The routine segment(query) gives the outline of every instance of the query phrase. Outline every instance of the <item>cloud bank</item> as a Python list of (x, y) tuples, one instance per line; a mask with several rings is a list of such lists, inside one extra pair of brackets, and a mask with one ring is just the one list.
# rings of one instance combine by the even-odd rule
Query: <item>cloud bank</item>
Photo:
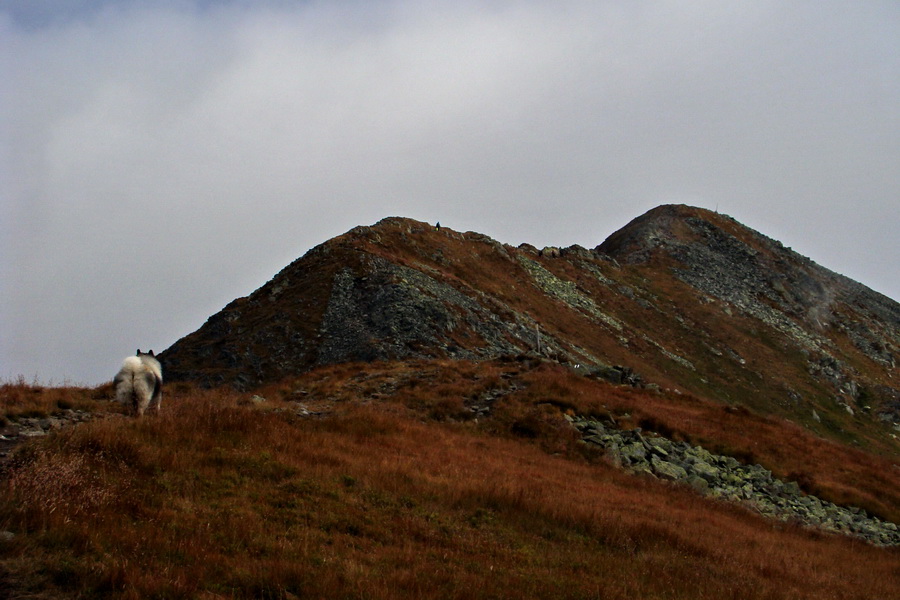
[(122, 357), (138, 347), (162, 350), (236, 297), (246, 295), (308, 249), (355, 226), (397, 214), (489, 234), (503, 242), (595, 246), (632, 218), (661, 203), (682, 202), (719, 210), (896, 299), (900, 191), (900, 6), (893, 2), (606, 2), (439, 2), (404, 0), (359, 2), (150, 1), (0, 2), (0, 220), (0, 376), (94, 384), (110, 379)]

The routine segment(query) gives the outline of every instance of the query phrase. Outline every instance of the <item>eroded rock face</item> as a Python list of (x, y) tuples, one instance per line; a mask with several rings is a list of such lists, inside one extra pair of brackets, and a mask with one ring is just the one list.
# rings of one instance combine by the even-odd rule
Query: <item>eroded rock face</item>
[(611, 423), (578, 417), (568, 417), (573, 426), (581, 433), (583, 441), (603, 449), (614, 463), (632, 472), (650, 474), (656, 477), (692, 486), (704, 495), (745, 504), (767, 516), (781, 520), (792, 520), (829, 531), (858, 537), (877, 545), (900, 546), (900, 532), (895, 524), (867, 515), (865, 511), (857, 507), (843, 507), (803, 493), (797, 482), (778, 480), (768, 470), (758, 465), (745, 465), (732, 457), (713, 454), (701, 447), (673, 441), (661, 436), (645, 434), (638, 429), (620, 430)]
[[(376, 257), (363, 277), (356, 276), (347, 268), (334, 278), (334, 285), (320, 329), (322, 341), (317, 360), (320, 365), (339, 362), (436, 357), (468, 359), (518, 353), (530, 345), (531, 328), (515, 319), (504, 319), (473, 298), (427, 274)], [(465, 345), (467, 338), (481, 343)]]

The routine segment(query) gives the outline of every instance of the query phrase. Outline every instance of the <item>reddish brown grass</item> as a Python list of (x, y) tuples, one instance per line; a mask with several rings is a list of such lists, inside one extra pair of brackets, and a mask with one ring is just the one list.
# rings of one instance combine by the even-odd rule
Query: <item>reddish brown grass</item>
[[(578, 454), (574, 433), (560, 418), (560, 412), (616, 419), (625, 428), (638, 427), (705, 447), (712, 452), (734, 456), (744, 462), (761, 464), (780, 477), (799, 481), (805, 490), (837, 503), (859, 506), (880, 517), (900, 522), (900, 471), (896, 457), (877, 455), (824, 439), (785, 419), (758, 415), (751, 410), (703, 400), (689, 394), (654, 393), (581, 377), (564, 367), (546, 362), (503, 360), (478, 363), (447, 361), (338, 365), (319, 370), (291, 382), (265, 389), (264, 395), (283, 398), (327, 399), (326, 406), (350, 402), (368, 402), (390, 398), (429, 418), (463, 421), (472, 419), (466, 403), (490, 390), (512, 391), (513, 380), (519, 389), (502, 397), (494, 407), (491, 419), (478, 424), (485, 432), (533, 439), (548, 452)], [(295, 394), (302, 389), (306, 395)]]
[(67, 409), (94, 411), (102, 406), (104, 410), (108, 409), (108, 400), (114, 396), (112, 383), (92, 389), (77, 387), (43, 387), (36, 382), (28, 383), (22, 376), (15, 380), (0, 382), (0, 425), (24, 417), (46, 417)]
[[(101, 420), (59, 433), (21, 453), (3, 491), (0, 526), (18, 535), (0, 547), (0, 567), (20, 581), (64, 596), (132, 598), (504, 598), (510, 595), (537, 598), (886, 598), (898, 595), (898, 552), (771, 522), (740, 508), (702, 498), (687, 489), (627, 475), (602, 462), (591, 464), (579, 458), (558, 428), (560, 395), (577, 410), (602, 401), (616, 414), (639, 398), (604, 386), (606, 397), (553, 369), (520, 370), (515, 376), (528, 387), (498, 400), (495, 416), (481, 421), (427, 418), (430, 409), (458, 393), (477, 393), (480, 385), (509, 384), (513, 363), (382, 365), (375, 371), (347, 365), (277, 388), (286, 395), (305, 388), (308, 407), (329, 407), (329, 417), (299, 419), (272, 387), (263, 408), (242, 404), (234, 393), (185, 391), (172, 397), (160, 418)], [(530, 414), (535, 422), (525, 442), (514, 426)], [(418, 368), (428, 385), (411, 385)], [(53, 465), (60, 466), (59, 482), (50, 482)], [(541, 446), (555, 447), (562, 453), (552, 457)], [(540, 379), (556, 380), (541, 393)]]
[(855, 505), (894, 522), (900, 521), (900, 468), (896, 457), (878, 456), (819, 437), (789, 421), (775, 417), (761, 416), (743, 407), (732, 407), (700, 399), (688, 394), (654, 393), (610, 385), (575, 376), (562, 367), (546, 364), (523, 375), (530, 384), (529, 390), (514, 397), (526, 403), (545, 402), (554, 397), (571, 404), (573, 411), (600, 417), (612, 416), (625, 428), (638, 427), (702, 446), (715, 453), (731, 455), (745, 462), (762, 464), (780, 478), (799, 479), (807, 491), (839, 504)]

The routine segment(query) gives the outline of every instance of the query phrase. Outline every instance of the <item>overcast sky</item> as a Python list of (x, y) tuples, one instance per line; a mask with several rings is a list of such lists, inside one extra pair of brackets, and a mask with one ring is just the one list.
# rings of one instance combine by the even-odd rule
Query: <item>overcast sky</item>
[(163, 350), (237, 297), (247, 295), (308, 249), (353, 227), (396, 214), (487, 234), (504, 243), (594, 247), (627, 222), (660, 203), (685, 203), (721, 211), (835, 270), (900, 300), (900, 1), (874, 1), (494, 1), (362, 0), (356, 1), (0, 0), (0, 378), (92, 385), (109, 380), (135, 348)]

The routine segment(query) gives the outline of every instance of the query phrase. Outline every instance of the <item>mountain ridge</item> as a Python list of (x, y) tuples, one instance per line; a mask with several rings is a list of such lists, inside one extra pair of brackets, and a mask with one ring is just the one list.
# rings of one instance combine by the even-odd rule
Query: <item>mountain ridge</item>
[(359, 226), (312, 249), (247, 297), (237, 299), (161, 354), (169, 380), (190, 379), (208, 385), (226, 384), (245, 389), (297, 375), (324, 365), (342, 362), (434, 358), (477, 360), (509, 355), (538, 355), (614, 381), (678, 390), (794, 420), (840, 439), (884, 438), (900, 420), (900, 391), (893, 380), (900, 337), (900, 304), (826, 268), (725, 215), (682, 205), (664, 205), (638, 217), (594, 248), (509, 246), (477, 232), (461, 232), (402, 217), (388, 217), (371, 226)]
[(315, 246), (246, 297), (237, 298), (161, 355), (168, 387), (161, 413), (138, 419), (123, 418), (111, 383), (96, 389), (44, 389), (21, 382), (2, 386), (4, 435), (30, 439), (1, 465), (7, 481), (0, 511), (0, 597), (96, 597), (295, 597), (435, 597), (470, 594), (504, 599), (513, 588), (530, 597), (634, 597), (897, 598), (896, 566), (900, 539), (900, 394), (894, 381), (900, 319), (896, 303), (809, 260), (724, 215), (684, 206), (664, 206), (643, 215), (595, 248), (510, 246), (482, 235), (392, 216)]

